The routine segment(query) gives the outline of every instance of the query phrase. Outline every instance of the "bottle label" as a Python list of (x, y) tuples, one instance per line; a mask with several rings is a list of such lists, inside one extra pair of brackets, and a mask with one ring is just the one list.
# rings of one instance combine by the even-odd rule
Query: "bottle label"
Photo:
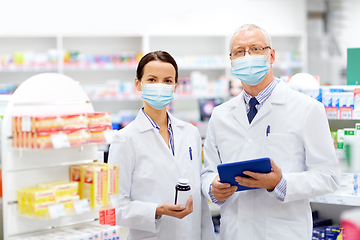
[(180, 204), (184, 206), (185, 208), (186, 206), (187, 200), (190, 198), (191, 192), (190, 190), (186, 191), (179, 191), (177, 188), (176, 193), (175, 205), (176, 204)]

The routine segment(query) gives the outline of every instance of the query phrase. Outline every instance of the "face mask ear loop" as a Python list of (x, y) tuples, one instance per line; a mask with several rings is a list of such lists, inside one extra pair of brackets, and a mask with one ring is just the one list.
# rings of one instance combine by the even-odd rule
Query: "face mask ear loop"
[(267, 58), (269, 65), (271, 65), (270, 60), (271, 62), (271, 49), (269, 49), (269, 52)]

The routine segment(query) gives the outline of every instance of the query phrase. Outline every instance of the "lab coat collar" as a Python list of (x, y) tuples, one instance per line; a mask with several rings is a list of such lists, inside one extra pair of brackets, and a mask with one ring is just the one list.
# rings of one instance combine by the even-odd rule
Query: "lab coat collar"
[[(252, 123), (253, 124), (264, 116), (270, 112), (273, 104), (285, 104), (286, 100), (286, 95), (288, 88), (288, 86), (282, 81), (280, 81), (276, 86), (271, 94), (271, 96), (266, 100), (264, 104), (261, 108), (258, 113), (253, 120)], [(241, 125), (247, 130), (250, 126), (247, 116), (245, 103), (244, 98), (244, 92), (241, 92), (238, 96), (231, 100), (229, 102), (228, 106), (232, 108), (234, 108), (234, 116)]]
[[(140, 109), (135, 120), (137, 125), (140, 132), (144, 132), (149, 130), (154, 129), (154, 128), (150, 122), (146, 117), (142, 111), (141, 109)], [(174, 127), (181, 127), (185, 125), (185, 122), (182, 121), (175, 118), (167, 111), (167, 113), (171, 121), (171, 125), (174, 131)]]
[[(182, 139), (182, 130), (181, 128), (187, 124), (185, 122), (173, 117), (168, 111), (167, 113), (171, 121), (172, 131), (173, 129), (174, 138), (175, 156), (178, 156)], [(134, 120), (140, 132), (144, 132), (150, 130), (154, 130), (154, 128), (150, 122), (144, 114), (141, 109), (140, 109), (135, 120)], [(169, 153), (170, 155), (170, 150)]]

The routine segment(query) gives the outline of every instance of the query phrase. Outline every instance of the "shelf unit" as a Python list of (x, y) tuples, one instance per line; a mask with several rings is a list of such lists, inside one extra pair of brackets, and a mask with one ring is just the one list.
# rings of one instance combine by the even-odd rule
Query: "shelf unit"
[(87, 145), (68, 148), (54, 149), (20, 149), (12, 147), (12, 133), (11, 122), (12, 116), (18, 116), (62, 114), (87, 113), (95, 112), (87, 96), (78, 83), (71, 79), (60, 74), (50, 73), (35, 76), (25, 81), (15, 92), (10, 99), (8, 103), (2, 124), (1, 147), (1, 162), (3, 189), (2, 207), (3, 213), (2, 217), (4, 226), (3, 233), (3, 239), (13, 239), (18, 235), (34, 233), (51, 229), (55, 229), (74, 224), (93, 222), (98, 216), (98, 212), (92, 212), (79, 215), (67, 216), (46, 221), (20, 216), (17, 212), (17, 189), (32, 187), (41, 182), (47, 182), (61, 180), (69, 181), (69, 166), (75, 164), (88, 163), (98, 159), (98, 151), (96, 145)]
[[(360, 196), (342, 196), (331, 193), (333, 194), (328, 194), (320, 196), (315, 197), (310, 199), (312, 210), (319, 210), (321, 218), (328, 218), (332, 219), (334, 223), (340, 223), (340, 216), (341, 212), (352, 208), (360, 206)], [(331, 130), (335, 130), (343, 128), (355, 128), (355, 123), (359, 123), (360, 119), (329, 119), (329, 125)]]
[[(88, 34), (86, 35), (25, 36), (4, 36), (0, 35), (0, 57), (6, 54), (12, 54), (17, 51), (32, 51), (36, 53), (45, 53), (49, 50), (54, 50), (58, 51), (57, 63), (47, 64), (39, 66), (24, 66), (12, 64), (8, 66), (3, 66), (0, 61), (0, 82), (4, 82), (21, 83), (25, 79), (24, 74), (31, 75), (42, 72), (56, 72), (63, 73), (74, 79), (76, 79), (82, 84), (100, 83), (108, 79), (112, 79), (116, 78), (122, 81), (133, 81), (136, 64), (119, 66), (114, 64), (84, 66), (78, 65), (65, 65), (62, 60), (64, 51), (74, 51), (86, 54), (103, 55), (108, 55), (133, 52), (136, 53), (145, 53), (156, 50), (165, 50), (172, 54), (178, 62), (179, 68), (180, 76), (188, 77), (191, 71), (198, 70), (206, 73), (210, 79), (216, 79), (223, 75), (231, 77), (230, 61), (228, 56), (230, 36), (222, 35), (149, 35), (145, 34), (123, 35), (119, 34), (107, 35)], [(272, 36), (273, 46), (277, 53), (282, 54), (282, 62), (275, 62), (274, 67), (274, 72), (276, 76), (285, 72), (293, 74), (297, 72), (306, 70), (306, 39), (303, 33), (298, 34), (282, 35), (276, 35)], [(292, 62), (288, 55), (283, 52), (299, 52), (301, 56), (301, 61)]]
[(311, 202), (316, 203), (334, 204), (338, 205), (353, 206), (360, 206), (360, 197), (358, 196), (339, 196), (332, 194), (325, 194), (327, 195), (318, 196), (310, 199)]
[[(50, 49), (55, 50), (59, 53), (56, 65), (42, 66), (20, 66), (0, 67), (0, 83), (19, 83), (35, 74), (43, 72), (58, 72), (77, 80), (85, 89), (100, 86), (104, 86), (110, 81), (117, 81), (121, 83), (130, 84), (127, 88), (133, 87), (131, 91), (135, 92), (133, 84), (135, 77), (136, 63), (119, 65), (115, 64), (64, 64), (63, 59), (64, 51), (78, 52), (83, 54), (102, 55), (108, 55), (132, 53), (146, 53), (150, 51), (161, 50), (168, 51), (177, 61), (179, 68), (179, 77), (190, 77), (192, 72), (197, 71), (207, 76), (209, 80), (217, 80), (224, 75), (227, 80), (232, 79), (231, 64), (229, 57), (229, 47), (230, 35), (218, 34), (174, 34), (169, 32), (169, 34), (103, 34), (70, 34), (46, 36), (0, 36), (0, 59), (2, 54), (11, 54), (19, 50), (24, 51), (31, 50), (35, 52), (46, 52)], [(306, 70), (306, 33), (277, 34), (272, 37), (273, 47), (279, 56), (273, 67), (275, 76), (293, 74)], [(135, 94), (129, 97), (111, 98), (90, 98), (95, 111), (108, 111), (112, 113), (115, 119), (126, 111), (136, 111), (142, 107), (142, 99)], [(180, 95), (176, 93), (173, 105), (173, 114), (186, 121), (199, 121), (200, 119), (193, 114), (188, 117), (183, 114), (187, 111), (199, 111), (199, 98), (221, 98), (227, 101), (228, 95), (216, 96), (212, 93), (205, 96)], [(301, 60), (292, 61), (290, 52), (300, 52)]]

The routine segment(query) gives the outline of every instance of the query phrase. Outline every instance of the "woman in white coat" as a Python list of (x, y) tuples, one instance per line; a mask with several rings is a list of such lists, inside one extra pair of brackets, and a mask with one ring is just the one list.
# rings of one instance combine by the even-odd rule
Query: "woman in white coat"
[[(166, 110), (166, 106), (172, 101), (178, 82), (178, 70), (176, 62), (167, 52), (161, 51), (147, 53), (139, 62), (136, 74), (135, 85), (144, 101), (144, 106), (139, 112), (135, 120), (118, 132), (120, 141), (110, 146), (108, 164), (118, 164), (120, 168), (119, 190), (121, 197), (121, 205), (117, 212), (117, 224), (129, 228), (128, 240), (139, 239), (175, 240), (179, 239), (184, 240), (210, 240), (215, 239), (210, 213), (206, 199), (202, 196), (200, 178), (201, 166), (201, 138), (196, 127), (175, 118)], [(188, 179), (191, 187), (191, 195), (185, 206), (181, 205), (174, 205), (175, 195), (175, 187), (181, 177)]]

